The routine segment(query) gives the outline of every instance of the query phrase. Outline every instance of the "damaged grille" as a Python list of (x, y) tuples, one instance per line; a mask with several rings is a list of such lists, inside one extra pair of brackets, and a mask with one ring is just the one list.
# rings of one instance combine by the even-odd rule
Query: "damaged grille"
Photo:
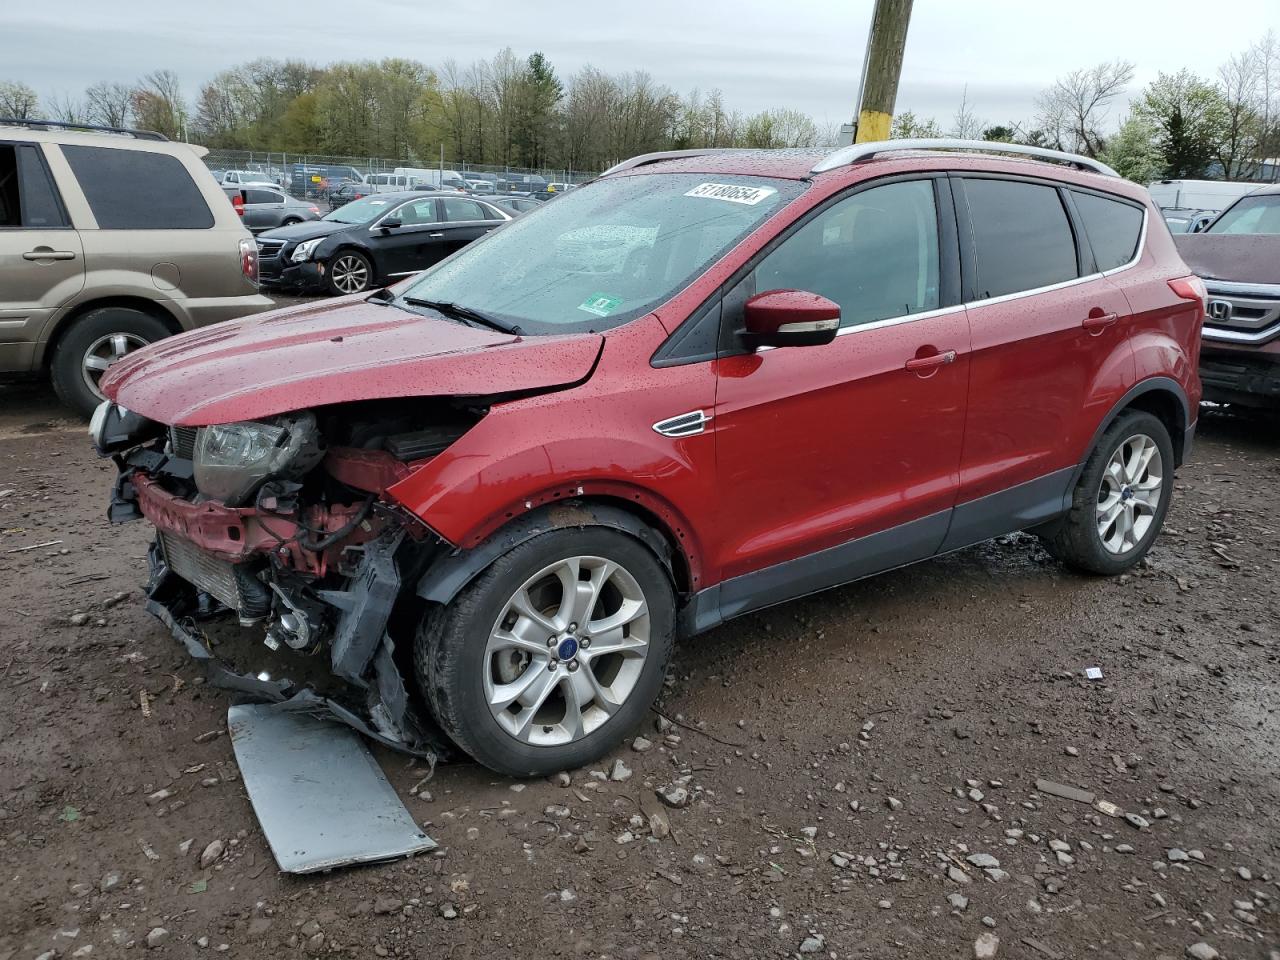
[(270, 596), (266, 587), (254, 577), (244, 564), (233, 564), (207, 553), (188, 541), (164, 531), (160, 537), (166, 563), (172, 572), (238, 613), (242, 619), (253, 620), (265, 617), (270, 609)]
[(188, 427), (170, 426), (169, 431), (169, 437), (170, 445), (174, 455), (180, 458), (190, 460), (194, 459), (194, 454), (197, 431), (196, 427)]

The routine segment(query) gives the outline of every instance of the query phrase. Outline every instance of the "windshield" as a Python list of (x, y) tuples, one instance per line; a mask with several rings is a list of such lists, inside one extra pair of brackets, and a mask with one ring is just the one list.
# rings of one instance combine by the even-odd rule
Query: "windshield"
[(805, 184), (793, 181), (720, 174), (647, 174), (606, 179), (568, 193), (530, 216), (518, 218), (430, 270), (404, 292), (405, 297), (458, 304), (517, 326), (525, 333), (554, 333), (613, 327), (646, 313), (678, 292), (776, 210), (800, 193)]
[(1241, 199), (1221, 214), (1206, 232), (1214, 234), (1280, 235), (1280, 194), (1269, 194), (1257, 196), (1248, 196)]
[(392, 205), (391, 201), (375, 196), (369, 196), (348, 203), (324, 216), (323, 219), (327, 221), (351, 224), (359, 224), (366, 223), (386, 212)]

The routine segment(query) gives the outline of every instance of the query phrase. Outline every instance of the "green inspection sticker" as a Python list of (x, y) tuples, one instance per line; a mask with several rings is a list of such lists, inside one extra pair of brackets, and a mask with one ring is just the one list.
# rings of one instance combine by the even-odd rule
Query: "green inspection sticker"
[(594, 293), (578, 306), (578, 309), (600, 317), (606, 317), (616, 310), (622, 302), (621, 298), (608, 296), (602, 293)]

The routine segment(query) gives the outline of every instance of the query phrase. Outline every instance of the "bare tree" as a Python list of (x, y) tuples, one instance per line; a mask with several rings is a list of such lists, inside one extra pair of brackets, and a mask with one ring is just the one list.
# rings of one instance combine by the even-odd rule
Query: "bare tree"
[(953, 118), (952, 136), (962, 139), (979, 139), (987, 125), (986, 121), (977, 117), (972, 110), (967, 100), (967, 84), (963, 87), (962, 100)]
[(1057, 147), (1096, 156), (1104, 146), (1102, 131), (1108, 121), (1108, 108), (1123, 92), (1134, 76), (1134, 63), (1117, 60), (1072, 72), (1058, 79), (1037, 100), (1039, 126)]
[(1256, 168), (1262, 128), (1259, 114), (1260, 100), (1258, 93), (1260, 66), (1257, 48), (1252, 48), (1243, 53), (1234, 55), (1218, 69), (1218, 88), (1225, 102), (1225, 120), (1216, 152), (1226, 178), (1249, 176)]
[(26, 84), (20, 82), (0, 81), (0, 116), (7, 118), (23, 120), (35, 118), (39, 107), (39, 100), (34, 90)]
[(106, 126), (125, 127), (129, 121), (133, 90), (128, 85), (116, 82), (99, 81), (86, 89), (85, 96), (88, 116), (91, 122)]
[(67, 123), (78, 124), (90, 123), (88, 104), (83, 100), (77, 99), (65, 92), (51, 96), (47, 101), (47, 118)]

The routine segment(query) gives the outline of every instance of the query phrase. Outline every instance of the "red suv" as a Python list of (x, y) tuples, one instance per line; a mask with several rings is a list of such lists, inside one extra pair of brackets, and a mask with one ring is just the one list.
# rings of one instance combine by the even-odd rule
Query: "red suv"
[[(925, 141), (859, 145), (832, 152), (688, 152), (642, 156), (489, 235), (421, 275), (376, 293), (286, 309), (168, 339), (133, 354), (108, 371), (92, 437), (120, 466), (110, 518), (144, 517), (157, 527), (149, 605), (198, 656), (210, 657), (195, 621), (229, 612), (263, 628), (271, 670), (215, 674), (240, 689), (330, 712), (400, 748), (424, 752), (454, 745), (495, 770), (525, 777), (583, 765), (609, 751), (644, 715), (660, 689), (674, 643), (732, 617), (1017, 530), (1035, 530), (1055, 556), (1084, 572), (1119, 574), (1145, 556), (1168, 509), (1174, 470), (1189, 453), (1201, 390), (1196, 374), (1205, 290), (1187, 271), (1147, 194), (1094, 160), (1021, 146)], [(319, 651), (342, 684), (321, 678), (328, 695), (274, 675), (295, 674)], [(965, 154), (975, 148), (1033, 157)]]

